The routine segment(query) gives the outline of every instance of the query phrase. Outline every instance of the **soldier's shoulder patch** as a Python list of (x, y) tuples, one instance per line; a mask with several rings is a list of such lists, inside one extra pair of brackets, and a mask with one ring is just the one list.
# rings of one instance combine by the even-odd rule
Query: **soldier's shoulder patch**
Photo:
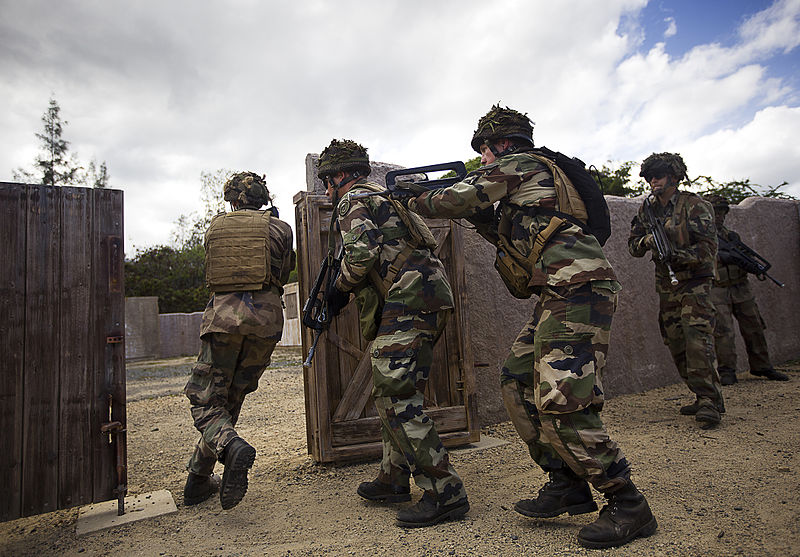
[(340, 216), (345, 216), (349, 212), (350, 208), (350, 201), (349, 196), (344, 196), (340, 201), (338, 205), (338, 211)]

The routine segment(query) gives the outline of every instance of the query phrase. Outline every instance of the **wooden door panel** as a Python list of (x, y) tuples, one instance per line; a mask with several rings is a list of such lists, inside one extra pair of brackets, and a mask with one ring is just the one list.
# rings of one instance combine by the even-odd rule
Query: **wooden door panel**
[[(380, 455), (380, 423), (371, 397), (372, 374), (368, 342), (361, 337), (356, 304), (352, 302), (331, 324), (330, 329), (321, 336), (312, 366), (304, 370), (307, 436), (309, 451), (317, 461), (337, 461), (359, 459)], [(435, 252), (443, 262), (452, 286), (455, 300), (455, 308), (442, 336), (434, 348), (434, 361), (424, 393), (426, 413), (433, 418), (446, 446), (451, 446), (476, 441), (479, 437), (471, 348), (465, 341), (468, 336), (467, 306), (463, 295), (464, 283), (463, 251), (460, 228), (447, 220), (430, 220), (428, 224), (437, 241)], [(328, 250), (328, 229), (333, 207), (324, 195), (304, 192), (295, 195), (298, 254), (299, 295), (306, 299), (320, 265)], [(312, 332), (304, 329), (302, 334), (303, 346), (307, 354), (313, 338)]]

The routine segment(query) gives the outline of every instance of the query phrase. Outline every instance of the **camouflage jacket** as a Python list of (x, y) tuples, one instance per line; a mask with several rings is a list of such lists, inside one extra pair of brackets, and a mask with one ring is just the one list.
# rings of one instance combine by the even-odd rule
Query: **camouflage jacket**
[(288, 280), (289, 274), (295, 265), (296, 254), (293, 249), (293, 236), (291, 228), (287, 223), (277, 218), (271, 218), (270, 223), (271, 277), (280, 284), (256, 291), (213, 293), (204, 311), (200, 336), (214, 332), (269, 338), (280, 337), (283, 325), (282, 287)]
[[(536, 235), (549, 224), (551, 216), (534, 214), (536, 208), (559, 210), (553, 177), (548, 168), (534, 157), (523, 152), (504, 156), (468, 175), (464, 180), (446, 188), (424, 193), (409, 201), (408, 208), (424, 216), (455, 218), (469, 217), (498, 203), (502, 221), (509, 224), (510, 230), (501, 230), (523, 256), (528, 256), (532, 251)], [(616, 276), (596, 239), (576, 225), (568, 224), (553, 235), (544, 248), (532, 272), (531, 286), (561, 286), (599, 280), (615, 280)]]
[[(390, 266), (409, 243), (409, 232), (389, 200), (380, 196), (352, 199), (351, 194), (371, 191), (358, 185), (368, 183), (362, 178), (340, 200), (335, 210), (344, 249), (341, 274), (335, 286), (344, 292), (352, 291), (371, 283), (370, 270), (375, 268), (382, 280), (386, 277)], [(384, 308), (384, 314), (412, 311), (433, 312), (453, 307), (453, 296), (442, 262), (426, 246), (413, 249), (388, 290)]]
[[(672, 263), (672, 268), (679, 280), (713, 277), (717, 252), (717, 238), (712, 205), (693, 192), (677, 190), (666, 206), (661, 206), (658, 201), (653, 204), (658, 217), (664, 219), (664, 229), (676, 253)], [(644, 224), (643, 203), (637, 215), (632, 219), (628, 245), (629, 253), (635, 257), (643, 257), (649, 250), (643, 239), (648, 233)], [(655, 275), (659, 282), (669, 282), (667, 266), (655, 260)]]
[[(748, 277), (748, 273), (738, 265), (727, 260), (724, 251), (720, 249), (717, 256), (714, 286), (728, 286), (741, 283), (746, 281)], [(735, 232), (728, 229), (724, 225), (717, 229), (718, 235), (728, 241), (733, 242), (740, 240), (740, 236)]]

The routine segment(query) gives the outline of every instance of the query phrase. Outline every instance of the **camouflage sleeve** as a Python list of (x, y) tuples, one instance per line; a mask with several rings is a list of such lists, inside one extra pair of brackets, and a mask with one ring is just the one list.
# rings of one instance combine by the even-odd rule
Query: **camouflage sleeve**
[(275, 280), (282, 286), (288, 282), (290, 272), (294, 269), (296, 261), (296, 256), (293, 246), (293, 235), (292, 230), (289, 224), (276, 218), (271, 219), (270, 242), (271, 267), (270, 271), (274, 280)]
[(425, 193), (408, 201), (408, 208), (424, 216), (434, 218), (460, 218), (472, 216), (477, 210), (486, 209), (505, 196), (512, 190), (532, 177), (524, 173), (519, 172), (513, 163), (503, 164), (502, 160), (471, 172), (466, 179), (451, 186)]
[(717, 234), (713, 216), (713, 210), (708, 202), (699, 200), (689, 209), (687, 223), (692, 244), (676, 250), (675, 257), (676, 263), (692, 266), (705, 265), (713, 265), (717, 254)]
[(380, 254), (383, 235), (373, 219), (371, 212), (365, 203), (360, 200), (351, 200), (345, 196), (337, 207), (337, 217), (342, 237), (344, 251), (342, 261), (340, 277), (336, 280), (336, 287), (343, 292), (350, 292), (358, 285), (368, 279), (369, 272), (378, 261)]
[(628, 240), (628, 252), (634, 257), (643, 257), (649, 250), (645, 242), (645, 237), (647, 234), (647, 230), (642, 221), (638, 213), (633, 218), (631, 222), (631, 228)]

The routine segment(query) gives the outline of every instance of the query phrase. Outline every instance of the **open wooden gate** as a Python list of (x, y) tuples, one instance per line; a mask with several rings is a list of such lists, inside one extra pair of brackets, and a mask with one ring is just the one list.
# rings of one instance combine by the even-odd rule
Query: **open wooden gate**
[[(332, 323), (330, 328), (319, 341), (312, 367), (304, 370), (307, 439), (309, 451), (315, 460), (323, 462), (352, 460), (373, 457), (381, 454), (380, 422), (371, 397), (372, 380), (369, 345), (361, 336), (355, 304), (351, 303)], [(434, 350), (434, 362), (425, 392), (425, 409), (434, 421), (445, 445), (452, 446), (479, 441), (479, 432), (472, 352), (468, 342), (468, 320), (461, 229), (447, 220), (428, 220), (428, 224), (437, 240), (436, 254), (443, 262), (454, 293), (455, 310)], [(299, 286), (301, 300), (305, 300), (328, 248), (328, 233), (332, 207), (325, 195), (301, 191), (295, 197)], [(313, 336), (310, 330), (303, 328), (302, 341), (304, 352), (309, 350)]]
[(117, 190), (0, 183), (0, 356), (0, 430), (3, 439), (0, 461), (0, 522), (78, 505), (112, 499), (125, 491), (125, 425), (126, 421), (124, 348), (123, 193)]

